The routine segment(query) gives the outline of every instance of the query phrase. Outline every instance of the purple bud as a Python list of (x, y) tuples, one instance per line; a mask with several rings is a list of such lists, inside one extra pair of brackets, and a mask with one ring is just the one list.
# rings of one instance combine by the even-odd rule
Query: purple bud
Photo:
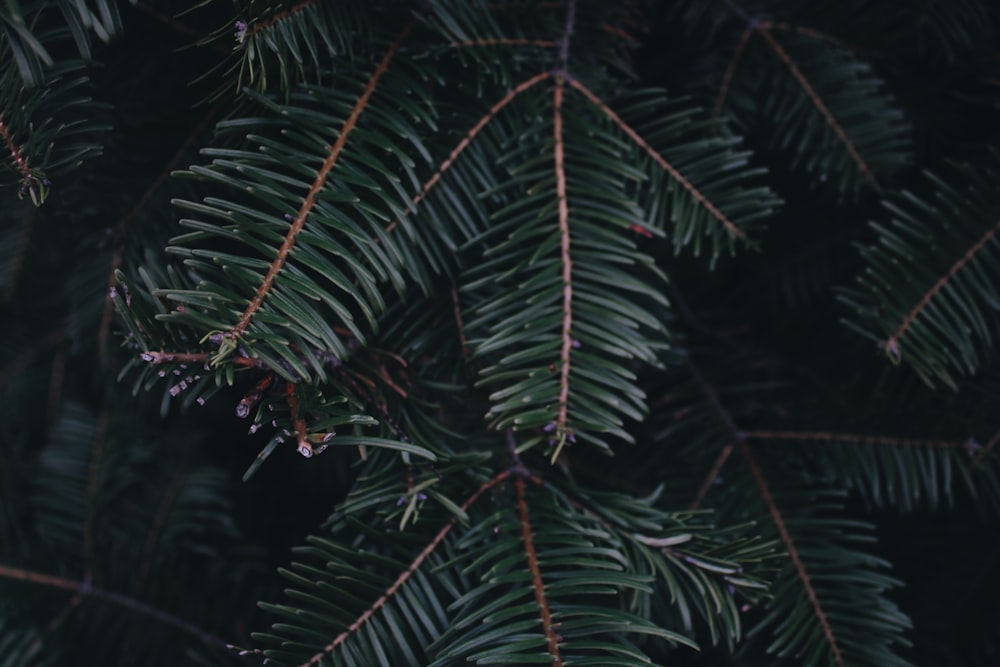
[(42, 183), (43, 185), (47, 187), (52, 185), (52, 181), (48, 178), (43, 178)]
[(236, 415), (240, 418), (247, 418), (250, 412), (250, 408), (248, 404), (245, 400), (241, 400), (238, 404), (236, 408)]
[(235, 27), (236, 31), (235, 36), (236, 40), (241, 44), (245, 40), (248, 27), (247, 23), (240, 21), (235, 21)]
[(579, 340), (574, 339), (571, 341), (571, 345), (573, 349), (579, 349), (583, 346)]
[(555, 422), (548, 422), (550, 423), (546, 424), (543, 430), (548, 433), (554, 432), (556, 430), (557, 426)]
[(427, 499), (427, 495), (421, 492), (417, 492), (416, 499), (419, 501), (423, 501)]
[(400, 496), (397, 501), (396, 506), (398, 507), (404, 504), (405, 500), (405, 494), (404, 496)]

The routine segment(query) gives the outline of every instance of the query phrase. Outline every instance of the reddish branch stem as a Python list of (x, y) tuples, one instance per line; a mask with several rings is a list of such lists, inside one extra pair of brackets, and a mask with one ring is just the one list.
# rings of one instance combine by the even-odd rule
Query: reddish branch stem
[(13, 136), (8, 127), (5, 123), (2, 115), (0, 115), (0, 136), (2, 136), (8, 152), (13, 160), (19, 172), (25, 180), (33, 178), (30, 169), (27, 164), (27, 160), (21, 149), (15, 142)]
[(802, 584), (838, 667), (845, 667), (838, 643), (799, 554), (795, 543), (787, 529), (781, 512), (776, 503), (764, 476), (752, 453), (743, 433), (737, 427), (729, 412), (722, 403), (717, 393), (690, 358), (686, 362), (687, 367), (714, 409), (734, 438), (757, 484), (763, 500), (775, 524), (781, 539), (787, 550), (796, 572)]
[(304, 0), (287, 9), (277, 12), (267, 19), (254, 24), (248, 28), (248, 35), (255, 35), (260, 32), (283, 20), (312, 6), (319, 4), (319, 0)]
[(745, 233), (730, 220), (670, 163), (659, 153), (655, 150), (630, 126), (613, 110), (588, 88), (577, 80), (569, 78), (568, 83), (582, 94), (596, 106), (635, 143), (641, 148), (703, 207), (722, 223), (732, 237), (745, 238)]
[(713, 116), (717, 116), (720, 114), (729, 90), (738, 63), (754, 31), (754, 27), (751, 23), (743, 32), (725, 71), (719, 93), (713, 111)]
[(863, 176), (875, 183), (874, 176), (852, 141), (816, 92), (806, 77), (792, 60), (789, 55), (768, 30), (760, 28), (756, 31), (761, 35), (780, 59), (785, 63), (792, 75), (803, 89), (807, 96), (821, 114), (844, 145), (848, 153), (858, 166)]
[(532, 585), (536, 601), (538, 605), (544, 632), (553, 667), (560, 667), (563, 663), (559, 648), (559, 638), (554, 629), (551, 611), (549, 607), (539, 566), (537, 554), (533, 541), (531, 522), (525, 495), (525, 479), (520, 476), (515, 479), (516, 498), (522, 533), (522, 537), (528, 568), (532, 578)]
[[(529, 88), (551, 76), (551, 72), (542, 72), (522, 82), (510, 91), (500, 100), (490, 107), (487, 113), (470, 129), (465, 137), (460, 141), (427, 182), (423, 186), (420, 194), (413, 198), (411, 206), (405, 211), (404, 216), (412, 213), (415, 207), (427, 196), (430, 191), (439, 181), (460, 155), (471, 143), (481, 130), (505, 107), (519, 95)], [(393, 231), (399, 223), (394, 220), (386, 229), (387, 233)]]
[(835, 663), (839, 667), (846, 667), (835, 636), (820, 602), (817, 594), (799, 554), (793, 539), (788, 531), (781, 513), (759, 466), (752, 454), (749, 445), (743, 440), (739, 440), (739, 446), (742, 454), (758, 487), (770, 514), (775, 523), (781, 539), (787, 550), (796, 572), (803, 586), (815, 614), (821, 626), (825, 638), (831, 650)]
[(957, 273), (965, 267), (986, 244), (990, 242), (1000, 229), (1000, 221), (994, 227), (989, 230), (974, 244), (966, 252), (949, 270), (945, 275), (940, 278), (907, 315), (899, 326), (886, 342), (886, 348), (898, 355), (898, 344), (901, 337), (931, 301), (954, 277)]
[(734, 450), (735, 446), (734, 443), (730, 443), (721, 450), (708, 474), (705, 477), (689, 507), (692, 510), (698, 509), (711, 488), (712, 485), (718, 477), (722, 469)]
[[(340, 130), (337, 137), (289, 228), (285, 238), (256, 293), (237, 323), (227, 334), (231, 338), (238, 338), (245, 332), (255, 314), (259, 310), (272, 287), (275, 279), (284, 266), (293, 247), (297, 236), (303, 228), (309, 214), (316, 204), (316, 197), (325, 185), (330, 172), (336, 164), (350, 134), (355, 127), (362, 112), (366, 107), (382, 75), (387, 69), (401, 43), (412, 29), (415, 24), (411, 21), (396, 38), (373, 73), (366, 86)], [(302, 3), (289, 9), (290, 13), (299, 7), (310, 3)]]
[(545, 48), (550, 48), (558, 44), (555, 41), (549, 40), (522, 38), (494, 38), (492, 39), (470, 40), (459, 42), (453, 42), (449, 45), (454, 48), (465, 48), (483, 46), (533, 46)]
[[(314, 655), (299, 667), (307, 667), (318, 664), (353, 634), (393, 597), (400, 589), (415, 573), (423, 563), (458, 523), (457, 517), (453, 517), (447, 524), (443, 526), (431, 541), (424, 548), (388, 589), (345, 630), (336, 637), (318, 653)], [(486, 482), (460, 506), (464, 512), (481, 497), (487, 491), (505, 480), (512, 474), (509, 469), (498, 474)]]
[(572, 334), (573, 313), (572, 306), (573, 294), (571, 244), (564, 155), (564, 145), (562, 119), (562, 109), (564, 81), (560, 76), (557, 80), (554, 90), (554, 155), (559, 228), (561, 243), (563, 294), (562, 346), (561, 353), (559, 404), (557, 422), (557, 433), (564, 437), (567, 421), (569, 393), (569, 381), (573, 343)]

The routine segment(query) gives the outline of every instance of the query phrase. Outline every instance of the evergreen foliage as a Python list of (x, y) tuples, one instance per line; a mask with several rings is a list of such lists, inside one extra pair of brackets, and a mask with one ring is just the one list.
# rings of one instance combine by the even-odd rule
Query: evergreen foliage
[(0, 600), (0, 665), (623, 665), (970, 666), (993, 664), (1000, 498), (997, 339), (1000, 267), (997, 107), (998, 9), (984, 0), (922, 4), (862, 1), (438, 0), (209, 0), (190, 6), (165, 0), (9, 0), (0, 6)]

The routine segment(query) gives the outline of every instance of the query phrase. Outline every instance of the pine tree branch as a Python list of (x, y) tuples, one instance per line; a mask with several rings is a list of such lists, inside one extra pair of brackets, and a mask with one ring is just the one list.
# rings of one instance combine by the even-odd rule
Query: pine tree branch
[(792, 75), (800, 85), (808, 97), (844, 145), (850, 156), (858, 166), (862, 175), (876, 185), (877, 183), (871, 170), (856, 148), (853, 142), (828, 108), (809, 81), (784, 49), (767, 29), (758, 28), (757, 32), (762, 36), (774, 52), (786, 65)]
[(134, 612), (157, 620), (197, 638), (207, 645), (224, 648), (228, 646), (224, 640), (176, 616), (131, 597), (90, 585), (89, 579), (78, 581), (0, 564), (0, 577), (66, 590), (72, 591), (84, 598), (91, 597), (107, 601)]
[[(336, 164), (352, 131), (374, 92), (380, 78), (387, 69), (402, 42), (415, 26), (412, 20), (403, 29), (390, 46), (387, 52), (376, 68), (339, 132), (337, 138), (320, 168), (297, 214), (291, 224), (284, 240), (251, 302), (247, 307), (236, 324), (226, 334), (229, 339), (238, 339), (245, 331), (255, 314), (259, 310), (272, 287), (275, 279), (284, 266), (295, 243), (296, 237), (305, 225), (306, 219), (316, 203), (316, 198), (325, 185), (330, 172)], [(312, 3), (306, 2), (287, 10), (290, 12)]]
[(904, 438), (866, 434), (822, 432), (788, 431), (770, 431), (761, 430), (741, 432), (744, 440), (783, 440), (832, 442), (852, 442), (893, 447), (960, 449), (969, 449), (969, 440), (934, 440), (910, 438)]
[(303, 456), (307, 458), (312, 457), (314, 453), (311, 445), (308, 440), (308, 436), (305, 422), (300, 413), (299, 400), (296, 391), (296, 384), (288, 382), (285, 387), (285, 398), (288, 405), (297, 443), (297, 451)]
[[(406, 582), (413, 576), (423, 563), (458, 523), (458, 518), (454, 516), (439, 531), (386, 591), (347, 628), (321, 650), (299, 667), (308, 667), (319, 664), (338, 647), (342, 644), (362, 626), (397, 593)], [(509, 477), (514, 471), (506, 469), (485, 482), (461, 504), (461, 509), (464, 513), (486, 492)]]
[(745, 232), (731, 221), (668, 161), (651, 147), (646, 141), (613, 110), (586, 86), (573, 78), (567, 78), (567, 82), (581, 93), (597, 107), (638, 146), (644, 151), (701, 205), (723, 224), (731, 236), (737, 238), (745, 238)]
[(923, 296), (906, 316), (898, 327), (884, 344), (886, 349), (896, 358), (900, 357), (899, 346), (900, 339), (920, 314), (943, 288), (987, 245), (1000, 230), (1000, 221), (994, 227), (989, 230), (976, 242), (964, 254)]
[(774, 498), (759, 466), (755, 459), (742, 431), (738, 429), (729, 412), (722, 403), (715, 389), (707, 380), (691, 359), (687, 358), (685, 364), (708, 399), (714, 410), (732, 434), (747, 465), (778, 531), (781, 540), (787, 551), (797, 575), (802, 584), (831, 651), (835, 664), (839, 667), (846, 667), (840, 648), (818, 596), (796, 546), (785, 524), (784, 518)]
[(525, 496), (525, 480), (523, 476), (518, 476), (515, 480), (516, 498), (522, 533), (522, 538), (528, 569), (531, 574), (534, 594), (539, 610), (549, 653), (552, 657), (552, 667), (560, 667), (563, 663), (559, 647), (559, 638), (553, 627), (553, 622), (538, 561), (537, 553), (534, 545), (529, 511)]
[(739, 440), (741, 454), (746, 462), (778, 530), (780, 538), (786, 549), (821, 627), (834, 659), (835, 663), (838, 667), (846, 667), (840, 648), (831, 626), (793, 540), (785, 524), (783, 516), (774, 498), (759, 466), (745, 440)]
[[(550, 77), (552, 73), (547, 71), (535, 75), (519, 84), (506, 94), (499, 101), (492, 105), (485, 115), (481, 118), (477, 122), (459, 142), (424, 185), (418, 195), (413, 198), (411, 207), (404, 211), (404, 216), (412, 213), (414, 209), (429, 193), (441, 179), (446, 171), (452, 166), (459, 156), (471, 143), (483, 128), (487, 126), (499, 112), (519, 95), (536, 84)], [(392, 232), (398, 225), (398, 219), (386, 227), (386, 232)]]

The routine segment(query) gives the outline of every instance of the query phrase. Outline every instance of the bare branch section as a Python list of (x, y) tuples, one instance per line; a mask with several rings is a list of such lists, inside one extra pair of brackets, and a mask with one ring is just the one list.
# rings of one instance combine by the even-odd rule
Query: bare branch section
[(65, 578), (7, 566), (0, 564), (0, 577), (76, 592), (82, 597), (91, 597), (104, 600), (151, 618), (178, 629), (199, 639), (207, 645), (219, 647), (227, 646), (225, 641), (202, 629), (180, 618), (133, 598), (97, 587), (92, 586), (88, 580), (80, 581)]
[(560, 667), (564, 664), (560, 653), (558, 636), (554, 629), (551, 611), (549, 607), (539, 566), (537, 554), (533, 541), (531, 522), (525, 495), (526, 480), (520, 476), (515, 479), (515, 486), (518, 510), (522, 532), (522, 537), (528, 568), (532, 577), (532, 585), (536, 601), (538, 605), (549, 653), (552, 657), (552, 667)]
[[(413, 212), (414, 208), (423, 200), (442, 178), (444, 174), (454, 163), (460, 155), (471, 143), (483, 128), (487, 126), (499, 112), (519, 95), (533, 86), (551, 76), (551, 72), (542, 72), (524, 81), (510, 91), (501, 99), (489, 108), (487, 113), (470, 129), (466, 135), (455, 147), (427, 182), (423, 186), (420, 194), (413, 198), (411, 206), (404, 212), (404, 216)], [(387, 233), (393, 231), (398, 225), (398, 221), (394, 221), (386, 229)]]
[(330, 172), (336, 164), (351, 132), (355, 127), (362, 112), (366, 107), (382, 75), (387, 69), (401, 43), (413, 28), (414, 23), (410, 22), (396, 38), (370, 78), (365, 88), (339, 132), (337, 138), (320, 168), (313, 183), (289, 229), (276, 257), (273, 261), (251, 302), (245, 310), (238, 322), (226, 335), (233, 340), (242, 335), (249, 325), (255, 313), (259, 310), (272, 287), (275, 279), (284, 266), (295, 243), (296, 237), (304, 226), (307, 217), (316, 204), (316, 197), (325, 185)]
[(33, 178), (31, 171), (27, 163), (27, 159), (24, 155), (20, 147), (16, 143), (10, 130), (5, 123), (2, 115), (0, 115), (0, 135), (3, 139), (9, 154), (13, 160), (19, 172), (24, 179), (29, 179)]
[[(559, 405), (556, 426), (560, 444), (565, 441), (568, 412), (569, 388), (569, 379), (571, 367), (573, 310), (573, 294), (571, 244), (569, 224), (569, 214), (564, 157), (564, 144), (562, 118), (562, 109), (564, 81), (560, 76), (554, 89), (554, 154), (559, 228), (561, 244), (563, 295), (562, 345), (561, 354)], [(553, 458), (558, 456), (558, 450)]]
[(941, 291), (1000, 231), (1000, 220), (996, 225), (985, 233), (978, 241), (969, 248), (966, 252), (923, 296), (920, 300), (907, 315), (899, 326), (885, 343), (886, 349), (894, 355), (899, 356), (899, 340), (920, 314)]
[(692, 510), (698, 509), (713, 484), (718, 477), (722, 469), (734, 450), (736, 444), (730, 443), (721, 450), (708, 474), (705, 477), (689, 507)]
[(464, 48), (494, 46), (533, 46), (543, 48), (550, 48), (556, 46), (557, 42), (550, 40), (523, 38), (491, 38), (493, 39), (470, 40), (459, 42), (453, 42), (449, 45), (454, 48)]
[(718, 220), (722, 223), (731, 236), (738, 238), (745, 238), (745, 233), (730, 220), (669, 162), (662, 155), (656, 151), (630, 126), (613, 110), (588, 88), (577, 80), (569, 78), (568, 83), (582, 94), (597, 107), (636, 144), (644, 151), (680, 185), (695, 199), (697, 203), (706, 209)]
[[(345, 630), (336, 637), (318, 653), (314, 655), (299, 667), (308, 667), (320, 664), (323, 659), (332, 652), (352, 635), (394, 596), (414, 574), (428, 557), (458, 523), (457, 517), (453, 517), (435, 536), (424, 548), (388, 589)], [(507, 479), (511, 474), (511, 470), (506, 470), (499, 473), (486, 482), (461, 505), (461, 509), (465, 511), (490, 489)]]
[(805, 76), (782, 46), (778, 42), (769, 30), (759, 26), (757, 31), (765, 40), (774, 52), (786, 65), (792, 75), (803, 89), (807, 96), (823, 117), (843, 144), (864, 177), (875, 183), (875, 178), (869, 167), (860, 154), (852, 141)]
[(934, 440), (903, 438), (865, 434), (821, 432), (773, 431), (748, 431), (741, 434), (747, 440), (815, 442), (839, 442), (843, 443), (854, 442), (866, 445), (875, 445), (895, 447), (955, 449), (963, 449), (968, 447), (968, 440)]

